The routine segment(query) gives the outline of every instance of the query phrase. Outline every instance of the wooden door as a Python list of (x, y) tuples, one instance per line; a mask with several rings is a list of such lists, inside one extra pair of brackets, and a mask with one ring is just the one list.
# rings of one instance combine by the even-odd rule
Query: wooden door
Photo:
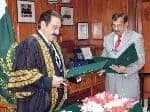
[[(145, 54), (146, 62), (144, 68), (144, 72), (149, 73), (150, 73), (150, 1), (148, 2), (143, 2), (142, 5), (142, 19), (143, 33), (145, 44), (144, 42), (145, 48)], [(148, 78), (149, 77), (145, 78), (144, 83), (144, 93), (145, 97), (149, 97), (148, 96), (150, 97), (150, 85), (149, 87), (150, 83), (150, 77)]]

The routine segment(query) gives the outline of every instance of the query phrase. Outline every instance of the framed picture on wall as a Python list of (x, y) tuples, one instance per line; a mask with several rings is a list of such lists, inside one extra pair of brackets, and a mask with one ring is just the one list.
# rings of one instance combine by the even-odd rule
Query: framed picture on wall
[(61, 14), (63, 18), (62, 26), (63, 25), (73, 25), (73, 8), (67, 7), (61, 7)]
[(86, 22), (79, 22), (78, 24), (77, 22), (77, 27), (78, 35), (78, 39), (88, 39), (88, 23)]
[(48, 3), (53, 4), (54, 3), (58, 3), (58, 0), (48, 0)]
[(23, 1), (17, 0), (17, 6), (18, 18), (18, 22), (35, 22), (35, 5), (33, 1)]
[(100, 22), (93, 22), (92, 25), (92, 33), (93, 39), (102, 39), (102, 23)]
[(62, 3), (71, 3), (71, 0), (62, 0)]

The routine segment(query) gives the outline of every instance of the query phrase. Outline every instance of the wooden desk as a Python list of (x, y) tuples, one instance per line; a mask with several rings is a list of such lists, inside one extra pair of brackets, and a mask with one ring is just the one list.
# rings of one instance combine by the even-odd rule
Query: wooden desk
[[(144, 106), (144, 80), (146, 77), (150, 77), (150, 73), (141, 73), (139, 74), (140, 78), (140, 92), (141, 90), (140, 95), (140, 99), (142, 103), (142, 106)], [(149, 104), (149, 106), (150, 106), (150, 105)]]
[(66, 102), (67, 104), (75, 102), (77, 100), (82, 99), (88, 96), (92, 96), (99, 92), (101, 92), (105, 90), (105, 75), (100, 76), (99, 77), (97, 73), (88, 73), (90, 74), (83, 75), (82, 78), (82, 82), (78, 84), (73, 83), (69, 83), (70, 87), (70, 88), (68, 92), (68, 98)]

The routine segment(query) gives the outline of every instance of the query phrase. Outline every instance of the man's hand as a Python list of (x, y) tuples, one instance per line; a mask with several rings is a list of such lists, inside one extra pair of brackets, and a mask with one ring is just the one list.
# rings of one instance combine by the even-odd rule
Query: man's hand
[(115, 65), (111, 65), (110, 68), (118, 73), (126, 74), (127, 72), (127, 68), (125, 66), (121, 66), (119, 65), (120, 66)]
[(52, 86), (55, 87), (60, 87), (61, 83), (62, 84), (65, 86), (67, 86), (67, 82), (66, 81), (63, 77), (53, 76), (52, 82)]
[(103, 75), (105, 72), (105, 70), (101, 70), (97, 72), (99, 76)]

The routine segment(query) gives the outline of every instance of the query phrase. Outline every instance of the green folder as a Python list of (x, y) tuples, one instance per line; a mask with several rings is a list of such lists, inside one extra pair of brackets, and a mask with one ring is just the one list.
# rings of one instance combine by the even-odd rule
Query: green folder
[(103, 61), (97, 62), (85, 65), (72, 68), (67, 72), (66, 78), (76, 77), (82, 75), (86, 73), (88, 73), (100, 70), (100, 69), (104, 69), (103, 68), (107, 62), (109, 60), (105, 60)]
[(133, 63), (138, 60), (138, 56), (135, 48), (135, 44), (134, 43), (130, 45), (119, 57), (115, 59), (116, 58), (101, 57), (96, 57), (95, 58), (94, 57), (95, 61), (99, 61), (100, 62), (106, 60), (107, 60), (107, 62), (104, 67), (104, 68), (106, 71), (106, 73), (114, 73), (115, 71), (110, 68), (109, 68), (112, 64), (115, 65), (120, 65), (127, 66), (131, 64), (132, 63)]

